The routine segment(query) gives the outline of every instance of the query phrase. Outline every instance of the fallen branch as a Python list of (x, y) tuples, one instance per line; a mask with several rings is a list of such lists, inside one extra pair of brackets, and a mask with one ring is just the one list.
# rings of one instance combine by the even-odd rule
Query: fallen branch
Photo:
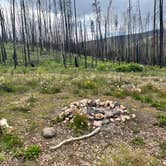
[(97, 134), (98, 132), (99, 134), (99, 132), (101, 128), (102, 127), (99, 127), (97, 128), (93, 131), (87, 135), (82, 136), (78, 137), (72, 138), (65, 140), (59, 144), (55, 146), (51, 147), (50, 146), (50, 150), (56, 150), (60, 148), (64, 145), (72, 142), (78, 141), (89, 138)]

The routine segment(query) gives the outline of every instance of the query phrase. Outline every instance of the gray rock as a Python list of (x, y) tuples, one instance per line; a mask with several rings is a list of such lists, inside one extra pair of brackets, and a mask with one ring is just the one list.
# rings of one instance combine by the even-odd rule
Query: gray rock
[(56, 136), (56, 132), (54, 128), (52, 127), (47, 127), (43, 129), (42, 132), (43, 137), (48, 139), (52, 138)]
[(105, 113), (106, 118), (111, 118), (115, 116), (120, 116), (121, 115), (121, 111), (117, 110), (118, 111), (112, 110), (108, 111)]

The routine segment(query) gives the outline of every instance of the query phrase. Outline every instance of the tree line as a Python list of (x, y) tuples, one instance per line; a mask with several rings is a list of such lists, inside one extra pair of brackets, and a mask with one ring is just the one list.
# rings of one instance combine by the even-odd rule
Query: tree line
[[(165, 24), (164, 5), (164, 0), (153, 0), (153, 14), (149, 13), (145, 16), (142, 12), (140, 0), (135, 1), (134, 4), (132, 0), (127, 0), (128, 6), (122, 16), (114, 11), (112, 6), (113, 0), (107, 0), (108, 5), (105, 11), (101, 11), (101, 5), (99, 0), (92, 0), (92, 16), (87, 18), (86, 16), (79, 16), (78, 5), (76, 0), (25, 0), (10, 0), (8, 6), (0, 5), (0, 45), (1, 49), (0, 56), (0, 63), (5, 65), (8, 59), (11, 60), (15, 68), (20, 64), (20, 59), (26, 67), (30, 65), (34, 67), (34, 55), (37, 62), (44, 55), (53, 55), (58, 63), (62, 62), (66, 69), (68, 65), (68, 62), (78, 68), (81, 60), (87, 69), (90, 58), (90, 67), (96, 67), (98, 60), (106, 61), (111, 60), (115, 62), (134, 62), (142, 64), (159, 65), (162, 67), (166, 65), (165, 44), (166, 34), (164, 28)], [(9, 43), (12, 44), (12, 55), (8, 53), (8, 47)], [(18, 50), (18, 46), (21, 51), (21, 57)]]

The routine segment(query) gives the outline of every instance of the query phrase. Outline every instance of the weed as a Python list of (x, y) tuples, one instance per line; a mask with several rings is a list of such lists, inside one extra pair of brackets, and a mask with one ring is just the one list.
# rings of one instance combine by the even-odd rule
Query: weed
[(140, 137), (137, 137), (135, 138), (131, 141), (131, 144), (134, 146), (141, 146), (145, 145), (144, 139)]
[(4, 162), (6, 159), (4, 154), (0, 153), (0, 163)]
[(158, 121), (158, 125), (161, 127), (166, 127), (166, 115), (158, 115), (157, 117)]
[(55, 94), (60, 92), (61, 90), (60, 86), (56, 85), (52, 85), (50, 82), (44, 81), (42, 83), (41, 81), (40, 91), (41, 93), (46, 94)]
[(161, 153), (161, 157), (164, 158), (166, 157), (166, 143), (164, 142), (162, 143), (160, 143), (159, 148), (160, 146)]
[(74, 121), (70, 122), (69, 127), (74, 130), (75, 133), (82, 133), (84, 131), (88, 130), (88, 119), (86, 115), (77, 113), (73, 119), (73, 120)]

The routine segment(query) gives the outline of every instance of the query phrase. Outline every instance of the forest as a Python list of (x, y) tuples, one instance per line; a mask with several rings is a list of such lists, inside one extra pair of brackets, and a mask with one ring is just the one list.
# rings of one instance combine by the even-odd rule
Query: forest
[(0, 165), (5, 166), (127, 166), (166, 166), (166, 46), (166, 0), (126, 0), (122, 2), (118, 0), (76, 0), (0, 0)]

